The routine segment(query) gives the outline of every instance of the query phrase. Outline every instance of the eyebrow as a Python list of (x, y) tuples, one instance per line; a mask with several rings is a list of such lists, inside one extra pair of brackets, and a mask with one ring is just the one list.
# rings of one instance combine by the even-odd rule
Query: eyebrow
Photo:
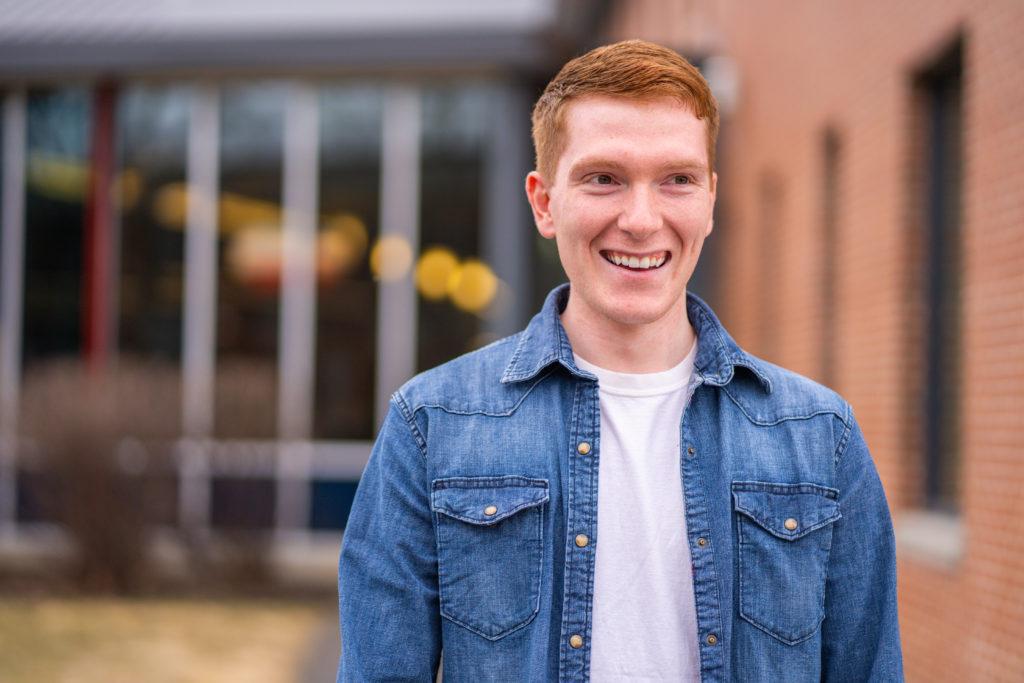
[[(622, 171), (628, 167), (617, 159), (605, 157), (584, 157), (573, 164), (570, 170), (570, 175), (575, 175), (583, 169), (596, 168)], [(661, 164), (660, 168), (664, 170), (694, 171), (707, 172), (707, 163), (694, 159), (678, 159)]]

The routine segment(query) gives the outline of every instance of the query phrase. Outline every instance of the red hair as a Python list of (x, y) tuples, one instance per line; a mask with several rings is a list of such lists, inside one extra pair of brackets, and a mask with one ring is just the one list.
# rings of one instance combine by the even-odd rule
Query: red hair
[(705, 79), (691, 63), (674, 51), (656, 44), (639, 40), (629, 40), (597, 48), (566, 63), (545, 89), (533, 108), (532, 125), (536, 169), (548, 182), (553, 182), (558, 162), (566, 143), (564, 116), (567, 105), (573, 100), (588, 95), (606, 95), (637, 99), (672, 97), (688, 106), (696, 117), (706, 122), (709, 174), (714, 168), (716, 142), (719, 124), (718, 106)]

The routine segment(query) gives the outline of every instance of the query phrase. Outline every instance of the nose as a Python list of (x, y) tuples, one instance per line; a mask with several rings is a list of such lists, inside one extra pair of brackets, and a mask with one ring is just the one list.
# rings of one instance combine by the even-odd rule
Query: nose
[(661, 228), (662, 224), (662, 218), (657, 206), (657, 199), (650, 188), (641, 184), (632, 187), (626, 196), (624, 205), (618, 217), (618, 227), (636, 239), (642, 239)]

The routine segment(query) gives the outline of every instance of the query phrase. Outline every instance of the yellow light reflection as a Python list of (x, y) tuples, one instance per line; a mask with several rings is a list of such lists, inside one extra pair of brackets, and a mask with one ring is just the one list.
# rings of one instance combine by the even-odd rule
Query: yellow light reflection
[(272, 225), (280, 225), (280, 207), (275, 203), (269, 201), (256, 199), (232, 193), (221, 193), (219, 208), (220, 232), (233, 232), (243, 227), (255, 224)]
[[(269, 225), (280, 225), (281, 209), (276, 203), (225, 192), (220, 195), (218, 202), (218, 210), (219, 232), (230, 233), (254, 224)], [(186, 183), (169, 183), (162, 186), (155, 194), (152, 210), (155, 217), (166, 227), (174, 229), (182, 229), (186, 222), (188, 207), (188, 189)]]
[(256, 289), (270, 291), (278, 286), (281, 275), (281, 232), (275, 225), (256, 224), (240, 229), (227, 243), (226, 261), (230, 274), (240, 282)]
[(152, 207), (153, 214), (159, 222), (168, 227), (179, 229), (183, 228), (186, 222), (187, 202), (187, 188), (185, 183), (168, 183), (160, 187), (155, 194)]
[(407, 274), (412, 263), (413, 257), (412, 248), (406, 239), (400, 236), (387, 235), (380, 238), (371, 250), (370, 259), (371, 271), (375, 279), (387, 282), (399, 280)]
[[(82, 160), (35, 152), (30, 155), (27, 164), (27, 181), (32, 190), (51, 199), (72, 202), (85, 201), (88, 193), (90, 177), (90, 165)], [(140, 172), (133, 168), (124, 168), (113, 180), (110, 197), (121, 209), (132, 209), (140, 198), (143, 182)]]
[(467, 259), (463, 264), (452, 272), (448, 282), (448, 294), (452, 301), (459, 309), (469, 312), (478, 313), (484, 310), (493, 300), (498, 288), (498, 279), (488, 265), (476, 259)]
[(143, 188), (143, 179), (141, 173), (137, 170), (133, 168), (125, 168), (115, 179), (111, 196), (118, 205), (124, 210), (130, 210), (134, 208), (138, 202)]
[(422, 253), (416, 266), (415, 275), (415, 283), (421, 295), (428, 300), (437, 301), (442, 299), (447, 295), (449, 281), (453, 273), (459, 266), (457, 257), (451, 250), (445, 247), (432, 247)]
[(37, 153), (33, 153), (28, 157), (27, 170), (27, 183), (35, 191), (48, 198), (71, 202), (83, 201), (86, 195), (89, 178), (88, 166), (79, 160), (59, 156)]
[(363, 221), (356, 215), (348, 213), (329, 216), (317, 237), (317, 278), (322, 282), (332, 281), (351, 272), (363, 257), (368, 246), (368, 234)]

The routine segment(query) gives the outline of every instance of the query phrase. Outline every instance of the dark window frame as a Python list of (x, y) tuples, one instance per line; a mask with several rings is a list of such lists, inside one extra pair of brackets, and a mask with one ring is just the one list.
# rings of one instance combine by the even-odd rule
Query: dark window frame
[(938, 57), (915, 74), (913, 84), (916, 104), (914, 121), (920, 133), (917, 160), (920, 182), (916, 184), (920, 270), (919, 288), (921, 305), (919, 350), (923, 351), (919, 382), (920, 392), (921, 501), (925, 509), (954, 515), (959, 511), (961, 451), (962, 334), (962, 242), (964, 97), (963, 74), (964, 40), (958, 36)]

